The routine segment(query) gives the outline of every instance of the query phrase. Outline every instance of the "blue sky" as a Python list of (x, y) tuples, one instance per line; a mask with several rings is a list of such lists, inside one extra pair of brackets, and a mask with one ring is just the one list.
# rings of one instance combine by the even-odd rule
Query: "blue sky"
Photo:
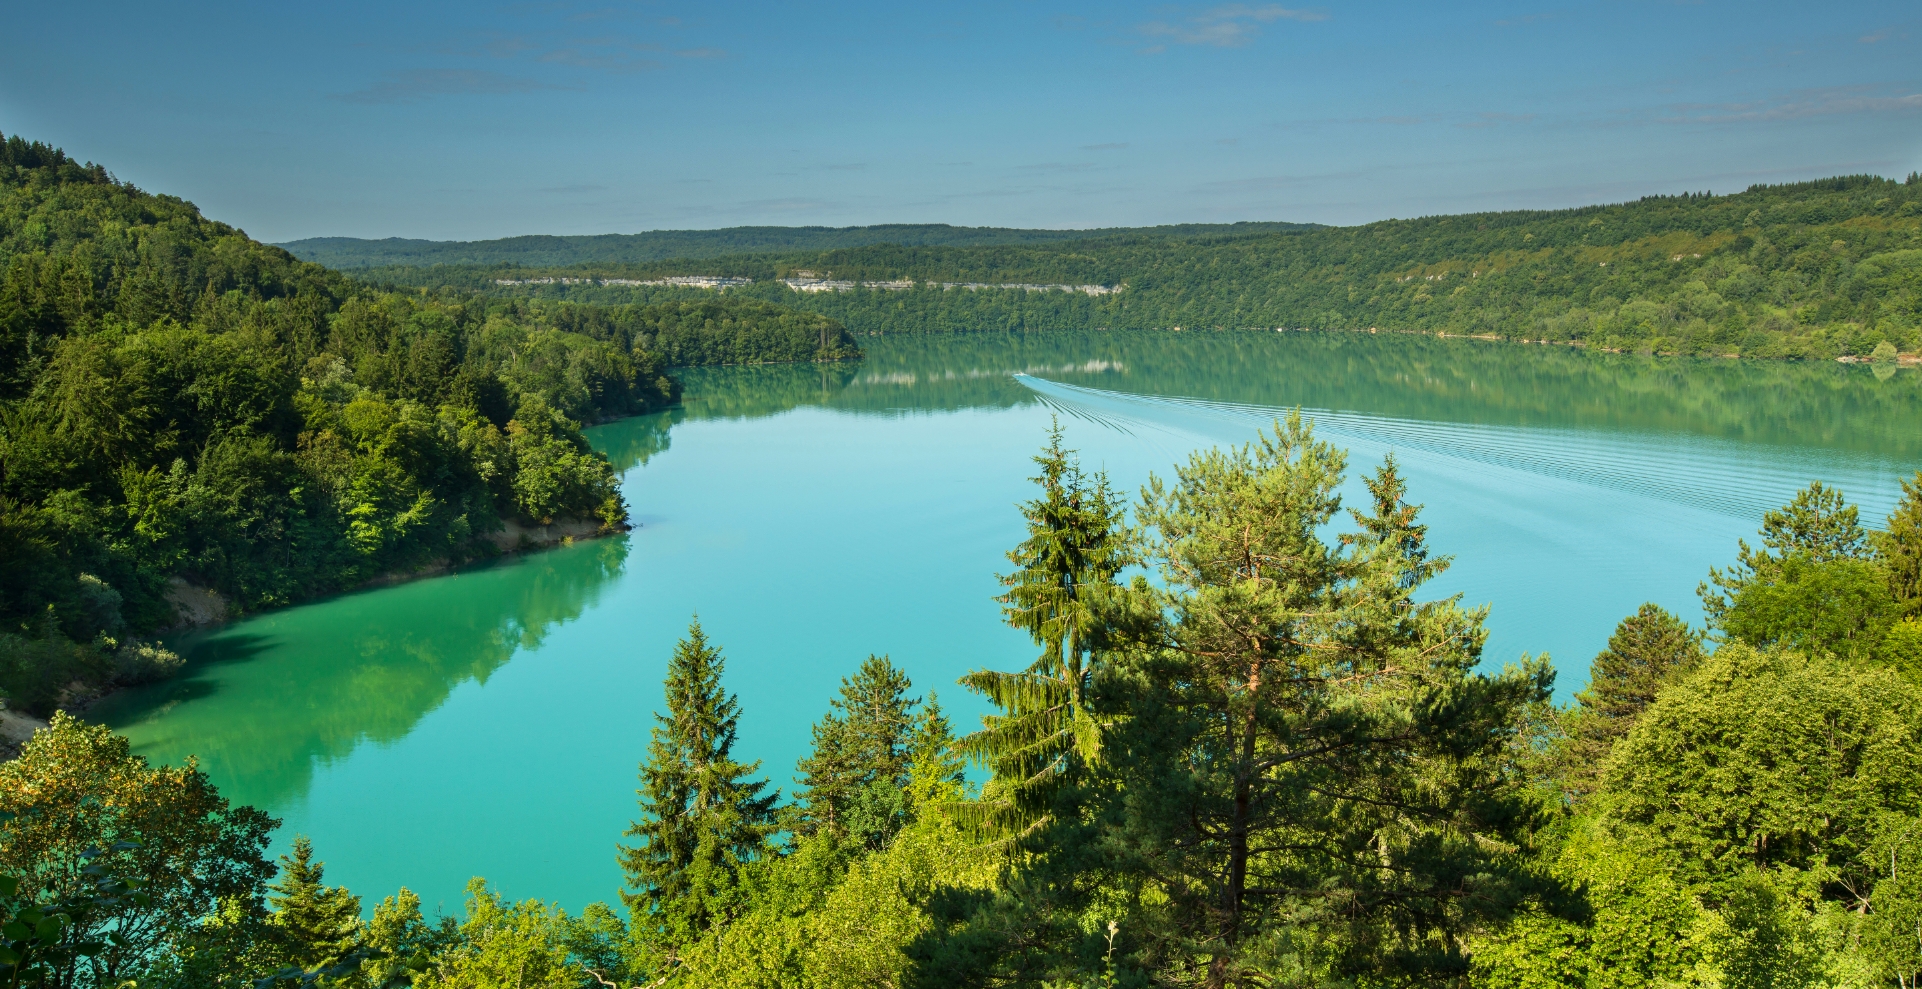
[(1901, 175), (1922, 168), (1922, 8), (1909, 3), (1515, 2), (1442, 4), (844, 3), (631, 2), (244, 4), (13, 4), (0, 71), (0, 131), (53, 142), (149, 189), (180, 195), (265, 241), (327, 235), (459, 238), (729, 226), (913, 222), (1058, 227), (1268, 219), (1341, 223), (1479, 209), (1560, 206), (1855, 172)]

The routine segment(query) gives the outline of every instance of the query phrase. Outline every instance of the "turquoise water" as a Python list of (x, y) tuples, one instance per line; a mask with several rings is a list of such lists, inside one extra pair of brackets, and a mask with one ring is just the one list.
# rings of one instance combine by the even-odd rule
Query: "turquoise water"
[(952, 681), (972, 666), (1016, 667), (1031, 658), (1024, 639), (999, 624), (995, 576), (1020, 533), (1032, 457), (1054, 415), (1085, 459), (1130, 491), (1202, 445), (1243, 441), (1297, 404), (1365, 471), (1391, 449), (1406, 469), (1437, 546), (1458, 559), (1435, 589), (1492, 605), (1489, 663), (1550, 652), (1567, 698), (1617, 620), (1648, 599), (1698, 619), (1694, 588), (1772, 508), (1814, 477), (1839, 484), (1878, 521), (1922, 459), (1922, 390), (1913, 371), (1879, 378), (1868, 367), (1663, 360), (1423, 338), (1341, 334), (1090, 334), (878, 339), (862, 364), (687, 371), (685, 408), (597, 427), (589, 435), (623, 469), (634, 532), (256, 617), (182, 642), (192, 664), (183, 679), (119, 696), (94, 711), (158, 762), (195, 757), (227, 795), (284, 818), (280, 844), (309, 833), (333, 880), (375, 899), (405, 885), (452, 912), (469, 877), (483, 874), (512, 897), (541, 896), (573, 909), (616, 894), (615, 843), (634, 813), (633, 787), (669, 651), (695, 613), (728, 656), (728, 682), (744, 708), (739, 749), (784, 789), (830, 694), (869, 652), (888, 654), (965, 725), (982, 709)]

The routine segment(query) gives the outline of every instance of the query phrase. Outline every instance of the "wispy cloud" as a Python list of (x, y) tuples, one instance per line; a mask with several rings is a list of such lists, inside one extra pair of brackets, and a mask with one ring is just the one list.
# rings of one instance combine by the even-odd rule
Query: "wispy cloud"
[(1780, 97), (1744, 102), (1712, 104), (1676, 104), (1667, 108), (1660, 120), (1676, 123), (1710, 123), (1789, 120), (1820, 116), (1877, 113), (1907, 113), (1922, 112), (1922, 93), (1890, 94), (1885, 91), (1878, 93), (1871, 86), (1833, 87), (1798, 91)]
[(617, 37), (599, 37), (576, 40), (544, 52), (537, 57), (542, 62), (613, 73), (629, 73), (659, 69), (662, 63), (653, 56), (663, 51), (659, 45), (640, 43)]
[(364, 104), (391, 104), (416, 102), (444, 95), (475, 94), (511, 94), (558, 88), (536, 80), (483, 71), (451, 69), (422, 69), (389, 73), (381, 80), (364, 89), (336, 95), (332, 98), (346, 102)]
[(723, 49), (710, 47), (701, 47), (675, 51), (675, 55), (685, 58), (710, 59), (728, 58), (728, 52)]
[(543, 193), (554, 194), (573, 194), (606, 191), (606, 186), (594, 184), (571, 184), (566, 185), (542, 188), (538, 190)]
[(1109, 143), (1094, 144), (1081, 146), (1081, 150), (1088, 151), (1103, 151), (1127, 149), (1130, 145), (1126, 142), (1113, 142)]
[(1493, 127), (1505, 123), (1528, 123), (1536, 119), (1536, 114), (1514, 114), (1494, 112), (1476, 113), (1474, 119), (1457, 123), (1458, 127), (1473, 129)]
[(1328, 19), (1325, 13), (1273, 5), (1253, 7), (1239, 3), (1219, 6), (1177, 22), (1153, 21), (1137, 25), (1136, 33), (1160, 42), (1141, 49), (1146, 53), (1165, 51), (1167, 44), (1197, 45), (1219, 47), (1244, 47), (1259, 33), (1261, 25), (1283, 20), (1314, 22)]
[(1893, 36), (1893, 30), (1886, 28), (1871, 34), (1860, 37), (1858, 41), (1864, 44), (1875, 44)]

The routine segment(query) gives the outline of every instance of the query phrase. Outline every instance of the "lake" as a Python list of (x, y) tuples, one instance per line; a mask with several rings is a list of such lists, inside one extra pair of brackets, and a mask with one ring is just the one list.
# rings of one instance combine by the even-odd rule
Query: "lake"
[(1025, 666), (1033, 647), (999, 622), (997, 574), (1023, 529), (1014, 503), (1031, 496), (1032, 458), (1054, 416), (1084, 459), (1130, 493), (1201, 446), (1242, 442), (1298, 405), (1350, 456), (1349, 504), (1361, 487), (1353, 479), (1392, 451), (1405, 469), (1436, 548), (1457, 558), (1432, 589), (1491, 606), (1489, 664), (1547, 651), (1560, 671), (1557, 695), (1567, 701), (1618, 619), (1651, 600), (1700, 622), (1695, 587), (1757, 528), (1761, 515), (1815, 478), (1839, 485), (1878, 525), (1922, 460), (1922, 374), (1835, 364), (1668, 359), (1399, 335), (1192, 333), (997, 334), (872, 339), (863, 363), (687, 370), (684, 407), (589, 430), (624, 475), (634, 532), (258, 616), (175, 642), (191, 663), (181, 679), (115, 696), (93, 711), (155, 762), (195, 758), (227, 796), (283, 818), (277, 849), (308, 833), (329, 876), (373, 902), (404, 885), (453, 913), (469, 876), (484, 875), (512, 897), (541, 896), (570, 908), (617, 897), (616, 841), (635, 813), (633, 790), (671, 648), (695, 614), (728, 657), (727, 680), (743, 707), (739, 751), (786, 791), (827, 699), (868, 653), (888, 654), (966, 728), (984, 708), (953, 681), (969, 668)]

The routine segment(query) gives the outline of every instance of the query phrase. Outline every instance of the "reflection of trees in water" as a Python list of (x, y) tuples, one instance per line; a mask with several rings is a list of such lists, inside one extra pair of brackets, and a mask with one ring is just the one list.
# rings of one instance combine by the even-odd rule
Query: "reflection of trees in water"
[(663, 412), (624, 419), (588, 429), (586, 435), (592, 445), (605, 454), (616, 471), (623, 472), (644, 464), (653, 457), (666, 451), (670, 445), (670, 428), (687, 416), (683, 409), (675, 408)]
[(483, 683), (518, 652), (538, 649), (551, 630), (582, 615), (624, 570), (629, 540), (616, 536), (531, 555), (504, 564), (290, 609), (224, 629), (189, 645), (190, 673), (182, 679), (118, 697), (95, 715), (128, 732), (149, 758), (172, 763), (194, 754), (217, 782), (243, 802), (273, 807), (306, 793), (315, 763), (345, 756), (363, 742), (389, 743), (402, 739), (464, 681)]
[(860, 363), (699, 369), (683, 372), (689, 419), (757, 417), (805, 405), (876, 413), (1022, 405), (1034, 397), (1009, 378), (1016, 370), (1089, 387), (1285, 407), (1302, 405), (1446, 422), (1685, 433), (1760, 443), (1822, 447), (1910, 459), (1922, 457), (1922, 441), (1910, 424), (1922, 419), (1922, 374), (1907, 370), (1881, 381), (1871, 368), (1823, 362), (1666, 358), (1398, 334), (1120, 331), (934, 335), (868, 338), (868, 358)]

